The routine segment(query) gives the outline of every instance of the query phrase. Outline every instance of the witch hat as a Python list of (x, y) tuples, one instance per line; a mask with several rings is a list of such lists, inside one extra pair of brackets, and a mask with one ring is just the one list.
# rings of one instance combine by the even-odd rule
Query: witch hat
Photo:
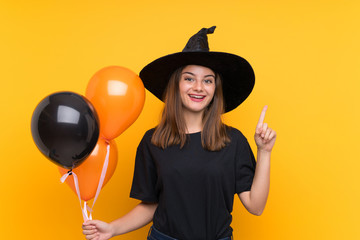
[(203, 28), (197, 33), (190, 38), (184, 49), (180, 52), (164, 56), (155, 60), (144, 67), (139, 74), (144, 84), (145, 88), (153, 94), (159, 99), (163, 101), (163, 95), (170, 77), (175, 70), (186, 65), (198, 65), (208, 67), (221, 76), (223, 86), (223, 93), (225, 105), (225, 112), (228, 112), (234, 109), (238, 106), (250, 95), (255, 83), (255, 79), (254, 72), (250, 64), (243, 58), (234, 54), (223, 52), (214, 52), (209, 49), (207, 34), (213, 33), (216, 27), (214, 26), (210, 28)]

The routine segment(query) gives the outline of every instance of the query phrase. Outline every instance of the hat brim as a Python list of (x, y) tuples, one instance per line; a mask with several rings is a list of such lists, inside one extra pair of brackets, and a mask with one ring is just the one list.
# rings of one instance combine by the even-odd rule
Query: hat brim
[(199, 65), (207, 67), (211, 69), (222, 77), (223, 87), (223, 92), (225, 104), (225, 112), (228, 112), (234, 109), (238, 106), (250, 95), (255, 83), (255, 77), (254, 72), (250, 64), (243, 58), (233, 54), (221, 52), (179, 52), (162, 57), (150, 63), (142, 69), (139, 75), (143, 82), (145, 87), (149, 91), (162, 101), (163, 101), (163, 95), (170, 77), (173, 72), (180, 67), (188, 65)]

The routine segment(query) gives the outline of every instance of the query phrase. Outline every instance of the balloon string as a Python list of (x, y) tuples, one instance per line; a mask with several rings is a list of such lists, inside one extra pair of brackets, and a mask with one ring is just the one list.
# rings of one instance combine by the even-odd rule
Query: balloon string
[[(92, 212), (92, 208), (93, 208), (96, 201), (99, 195), (103, 185), (105, 178), (109, 162), (110, 146), (109, 142), (106, 142), (107, 146), (107, 153), (104, 162), (101, 174), (99, 181), (98, 186), (94, 199), (91, 209), (90, 207), (90, 212), (91, 212)], [(91, 217), (91, 213), (90, 214), (90, 218)]]
[[(71, 170), (62, 176), (60, 180), (62, 183), (66, 180), (69, 175), (73, 175), (76, 192), (78, 196), (80, 204), (80, 208), (81, 208), (84, 221), (88, 220), (92, 220), (92, 210), (102, 188), (103, 184), (106, 174), (108, 166), (109, 161), (110, 147), (109, 143), (107, 141), (107, 153), (104, 162), (96, 193), (91, 209), (87, 204), (85, 200), (84, 205), (84, 207), (82, 207), (81, 200), (81, 198), (77, 175)], [(88, 216), (88, 212), (89, 210), (89, 214)]]
[(69, 171), (61, 177), (60, 181), (63, 183), (67, 178), (70, 174), (71, 175), (73, 176), (76, 192), (79, 199), (81, 211), (82, 211), (83, 219), (84, 221), (93, 219), (92, 218), (92, 216), (89, 217), (87, 211), (87, 206), (85, 201), (84, 204), (84, 209), (82, 206), (81, 201), (81, 197), (78, 182), (78, 178), (76, 174), (71, 170)]

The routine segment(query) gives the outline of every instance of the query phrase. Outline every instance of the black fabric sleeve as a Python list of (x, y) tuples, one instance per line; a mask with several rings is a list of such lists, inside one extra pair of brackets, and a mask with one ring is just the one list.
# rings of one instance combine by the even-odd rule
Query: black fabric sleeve
[(251, 187), (253, 179), (255, 172), (256, 163), (254, 155), (249, 144), (247, 140), (244, 136), (241, 136), (237, 144), (236, 169), (236, 181), (235, 192), (239, 194), (240, 193), (242, 192), (251, 190)]
[(150, 137), (146, 133), (138, 146), (135, 161), (135, 165), (133, 178), (132, 189), (131, 187), (130, 197), (143, 201), (148, 202), (158, 202), (158, 195), (156, 190), (157, 176), (156, 167), (152, 158), (149, 147), (150, 142)]

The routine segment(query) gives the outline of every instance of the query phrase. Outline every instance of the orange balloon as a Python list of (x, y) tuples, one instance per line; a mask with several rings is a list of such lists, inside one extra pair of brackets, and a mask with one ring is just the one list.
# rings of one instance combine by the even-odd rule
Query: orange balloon
[(138, 75), (126, 68), (118, 66), (110, 66), (102, 69), (95, 73), (88, 83), (85, 96), (89, 99), (98, 113), (100, 124), (100, 135), (106, 139), (111, 140), (117, 137), (133, 123), (141, 113), (145, 99), (145, 89), (143, 83)]
[[(87, 201), (95, 197), (103, 166), (107, 152), (107, 144), (105, 140), (100, 138), (90, 156), (80, 165), (72, 170), (78, 177), (78, 181), (81, 199)], [(109, 161), (108, 166), (103, 185), (102, 188), (109, 181), (113, 174), (116, 168), (118, 157), (117, 147), (115, 140), (109, 142), (110, 146)], [(75, 193), (76, 194), (75, 184), (72, 176), (67, 176), (66, 182)], [(68, 169), (63, 168), (59, 167), (59, 170), (62, 176), (67, 173)]]

